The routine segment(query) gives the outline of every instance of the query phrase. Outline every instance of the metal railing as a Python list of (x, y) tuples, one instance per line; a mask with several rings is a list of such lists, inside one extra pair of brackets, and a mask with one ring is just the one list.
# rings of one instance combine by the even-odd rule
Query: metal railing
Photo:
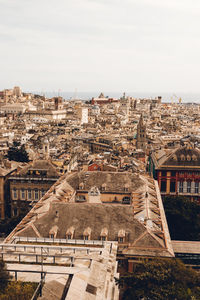
[(36, 289), (31, 299), (32, 300), (37, 300), (39, 296), (40, 298), (42, 295), (42, 289), (44, 285), (44, 280), (41, 280)]
[(62, 244), (87, 245), (99, 245), (104, 246), (105, 242), (106, 241), (98, 240), (90, 240), (72, 239), (65, 239), (47, 238), (27, 237), (25, 237), (15, 236), (12, 241), (12, 243), (22, 242), (26, 242), (43, 243), (57, 243)]
[[(70, 266), (68, 267), (72, 267), (76, 265), (74, 264), (79, 261), (84, 261), (88, 262), (88, 268), (90, 267), (92, 260), (92, 258), (82, 257), (75, 257), (71, 255), (53, 255), (25, 253), (19, 253), (13, 252), (15, 253), (0, 253), (1, 259), (6, 262), (10, 262), (36, 264), (54, 264), (61, 265), (66, 264)], [(59, 259), (63, 259), (60, 262)]]
[(48, 255), (49, 253), (53, 251), (58, 253), (61, 254), (67, 251), (72, 251), (74, 254), (78, 252), (84, 252), (87, 254), (93, 252), (101, 254), (102, 252), (102, 248), (100, 247), (91, 248), (91, 247), (65, 246), (59, 246), (43, 245), (39, 245), (15, 244), (0, 244), (0, 253), (4, 252), (2, 251), (6, 251), (9, 253), (13, 251), (17, 252), (18, 251), (22, 251), (24, 252), (28, 250), (32, 251), (35, 253), (41, 253), (41, 249), (46, 251)]
[[(18, 273), (29, 273), (40, 274), (40, 280), (44, 280), (47, 273), (52, 274), (52, 272), (41, 271), (31, 270), (22, 270), (10, 269), (8, 265), (7, 270), (8, 272), (13, 273), (14, 273), (14, 278), (17, 282), (18, 278)], [(64, 274), (62, 273), (55, 273), (58, 274)]]

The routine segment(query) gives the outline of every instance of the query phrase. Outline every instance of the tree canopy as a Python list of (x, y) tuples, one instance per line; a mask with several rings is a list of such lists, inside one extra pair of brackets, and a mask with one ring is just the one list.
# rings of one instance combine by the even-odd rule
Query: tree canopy
[(6, 288), (10, 277), (6, 267), (6, 265), (1, 259), (0, 262), (0, 293), (4, 292), (5, 288)]
[(22, 212), (17, 216), (11, 217), (13, 218), (8, 218), (0, 220), (0, 237), (2, 236), (6, 236), (15, 228), (28, 212), (29, 210), (28, 203), (26, 203), (22, 208)]
[(123, 288), (122, 300), (137, 300), (141, 299), (146, 300), (164, 300), (168, 299), (179, 300), (195, 300), (200, 299), (200, 279), (198, 273), (190, 268), (186, 268), (184, 264), (178, 260), (174, 259), (156, 259), (151, 261), (135, 264), (133, 273), (128, 273), (120, 277), (120, 280), (116, 279), (117, 283)]
[(185, 197), (179, 196), (176, 197), (168, 196), (163, 201), (165, 212), (168, 224), (171, 237), (172, 240), (191, 240), (196, 241), (200, 240), (200, 206), (195, 202), (191, 202), (191, 200)]
[(31, 299), (36, 288), (38, 284), (39, 283), (31, 282), (11, 281), (10, 282), (11, 277), (8, 272), (5, 264), (4, 261), (0, 260), (0, 300), (27, 300)]
[(29, 161), (28, 154), (26, 151), (25, 146), (23, 145), (19, 146), (19, 144), (15, 142), (14, 141), (13, 146), (9, 147), (9, 149), (7, 155), (8, 159), (11, 160), (19, 162), (27, 162)]
[(32, 282), (10, 281), (12, 282), (9, 282), (4, 292), (2, 293), (0, 293), (0, 300), (30, 300), (32, 297), (34, 293), (38, 283)]

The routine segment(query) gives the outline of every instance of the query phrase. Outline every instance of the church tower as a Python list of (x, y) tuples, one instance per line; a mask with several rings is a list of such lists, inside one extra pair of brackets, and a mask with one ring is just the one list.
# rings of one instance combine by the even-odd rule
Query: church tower
[(142, 114), (141, 114), (138, 125), (137, 126), (137, 135), (136, 148), (138, 149), (142, 149), (140, 150), (146, 151), (146, 126), (143, 121), (143, 118)]
[(43, 142), (43, 155), (45, 159), (48, 159), (49, 157), (49, 142), (46, 136)]

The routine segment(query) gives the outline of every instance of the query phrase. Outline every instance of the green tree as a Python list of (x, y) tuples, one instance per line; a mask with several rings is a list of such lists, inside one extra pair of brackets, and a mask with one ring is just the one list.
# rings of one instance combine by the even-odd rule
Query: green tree
[(38, 283), (30, 282), (12, 281), (13, 282), (9, 282), (3, 294), (0, 294), (0, 300), (30, 300), (32, 297), (36, 288)]
[(7, 236), (17, 225), (25, 216), (28, 212), (29, 211), (28, 204), (26, 204), (26, 205), (23, 209), (23, 210), (20, 215), (12, 217), (13, 218), (7, 218), (3, 220), (0, 220), (0, 236)]
[(144, 262), (135, 265), (133, 273), (128, 273), (120, 277), (120, 279), (116, 279), (117, 284), (123, 287), (122, 300), (137, 300), (141, 299), (146, 300), (164, 300), (168, 299), (177, 300), (185, 300), (200, 299), (200, 279), (198, 273), (190, 268), (186, 268), (184, 264), (178, 260), (174, 259), (157, 259), (152, 261)]
[(19, 143), (15, 142), (14, 141), (13, 146), (9, 147), (9, 149), (7, 155), (7, 156), (9, 160), (13, 160), (19, 162), (27, 162), (29, 161), (28, 154), (26, 151), (25, 147), (24, 145), (20, 146), (19, 147)]
[(0, 262), (0, 294), (4, 292), (6, 287), (7, 287), (8, 282), (10, 278), (9, 274), (7, 270), (6, 265), (1, 259)]
[(168, 224), (171, 237), (172, 240), (200, 240), (200, 206), (196, 202), (192, 202), (185, 197), (178, 196), (176, 197), (168, 196), (163, 201), (165, 212)]

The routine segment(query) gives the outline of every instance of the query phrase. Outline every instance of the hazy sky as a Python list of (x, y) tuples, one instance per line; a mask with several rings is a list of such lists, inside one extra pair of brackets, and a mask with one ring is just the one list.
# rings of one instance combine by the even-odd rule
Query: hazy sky
[(117, 92), (121, 91), (154, 92), (200, 92), (200, 0), (194, 0), (67, 0), (0, 0), (0, 89), (9, 88), (19, 84), (23, 90), (42, 91), (72, 91), (76, 89), (80, 91), (110, 91)]

